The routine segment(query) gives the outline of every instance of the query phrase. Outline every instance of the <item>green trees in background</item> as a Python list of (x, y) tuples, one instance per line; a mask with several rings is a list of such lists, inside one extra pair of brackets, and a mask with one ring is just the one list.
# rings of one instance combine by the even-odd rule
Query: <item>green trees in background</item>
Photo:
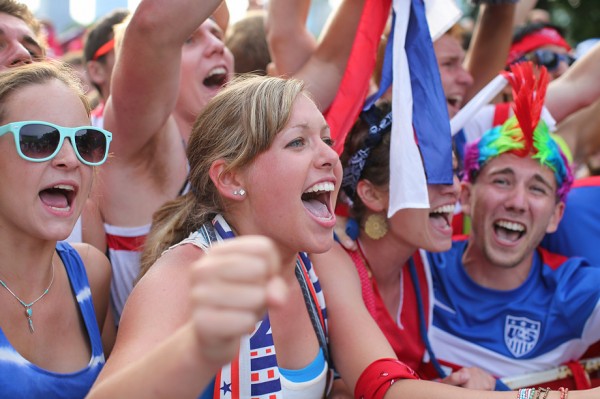
[(537, 7), (549, 10), (551, 13), (553, 23), (564, 28), (569, 42), (574, 45), (586, 39), (600, 37), (600, 0), (539, 0)]

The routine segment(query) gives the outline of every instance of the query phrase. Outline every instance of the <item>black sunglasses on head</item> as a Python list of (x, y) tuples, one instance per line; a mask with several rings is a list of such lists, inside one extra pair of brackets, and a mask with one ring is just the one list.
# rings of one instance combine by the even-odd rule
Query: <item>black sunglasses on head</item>
[(556, 52), (549, 50), (536, 50), (521, 58), (519, 61), (529, 60), (532, 61), (538, 65), (543, 66), (550, 72), (552, 72), (557, 69), (561, 61), (563, 61), (569, 66), (575, 62), (575, 58), (567, 54), (556, 53)]

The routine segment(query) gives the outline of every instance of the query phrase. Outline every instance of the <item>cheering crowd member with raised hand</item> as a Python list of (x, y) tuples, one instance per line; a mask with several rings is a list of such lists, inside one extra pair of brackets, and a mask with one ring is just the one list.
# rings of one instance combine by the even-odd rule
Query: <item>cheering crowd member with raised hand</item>
[(233, 73), (233, 57), (224, 45), (222, 29), (209, 17), (222, 2), (218, 0), (200, 3), (196, 0), (142, 0), (122, 33), (117, 34), (117, 59), (113, 71), (110, 94), (104, 110), (104, 126), (114, 133), (113, 155), (102, 171), (97, 187), (100, 212), (105, 224), (109, 254), (113, 270), (112, 298), (118, 319), (127, 298), (139, 273), (139, 260), (144, 239), (149, 230), (153, 213), (164, 203), (185, 192), (188, 170), (185, 149), (196, 116)]

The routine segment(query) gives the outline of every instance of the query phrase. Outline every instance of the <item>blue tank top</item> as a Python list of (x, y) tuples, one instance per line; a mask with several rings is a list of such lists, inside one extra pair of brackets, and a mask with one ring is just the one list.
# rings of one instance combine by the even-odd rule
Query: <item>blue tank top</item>
[(47, 399), (82, 398), (87, 394), (105, 362), (100, 334), (93, 305), (90, 288), (83, 262), (76, 251), (67, 243), (59, 242), (55, 247), (65, 266), (72, 290), (77, 300), (90, 340), (92, 351), (91, 359), (84, 369), (71, 373), (62, 374), (43, 369), (24, 358), (15, 350), (0, 329), (0, 396), (7, 398)]

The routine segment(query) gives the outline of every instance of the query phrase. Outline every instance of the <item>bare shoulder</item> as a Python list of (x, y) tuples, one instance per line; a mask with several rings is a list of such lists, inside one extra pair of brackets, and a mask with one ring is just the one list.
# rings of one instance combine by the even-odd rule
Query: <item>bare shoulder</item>
[(173, 248), (163, 253), (160, 257), (152, 266), (146, 274), (140, 281), (148, 280), (149, 284), (155, 279), (161, 279), (170, 275), (180, 275), (189, 271), (191, 263), (199, 259), (203, 256), (204, 252), (202, 249), (192, 244), (184, 244)]
[(143, 314), (147, 312), (155, 313), (160, 309), (170, 314), (173, 319), (182, 320), (186, 317), (189, 309), (190, 275), (191, 264), (202, 257), (204, 252), (194, 245), (187, 244), (179, 246), (168, 251), (161, 256), (135, 286), (127, 302), (124, 312), (124, 317), (128, 310), (138, 314)]
[(194, 260), (199, 259), (202, 255), (202, 250), (192, 245), (182, 245), (166, 252), (147, 272), (134, 287), (125, 305), (120, 321), (117, 340), (111, 356), (112, 362), (108, 362), (106, 366), (111, 370), (123, 367), (138, 358), (150, 348), (163, 341), (189, 320), (190, 316), (190, 266)]
[(78, 253), (81, 258), (91, 285), (98, 281), (106, 282), (106, 280), (110, 281), (112, 273), (110, 263), (105, 254), (92, 245), (84, 243), (73, 243), (71, 245)]

